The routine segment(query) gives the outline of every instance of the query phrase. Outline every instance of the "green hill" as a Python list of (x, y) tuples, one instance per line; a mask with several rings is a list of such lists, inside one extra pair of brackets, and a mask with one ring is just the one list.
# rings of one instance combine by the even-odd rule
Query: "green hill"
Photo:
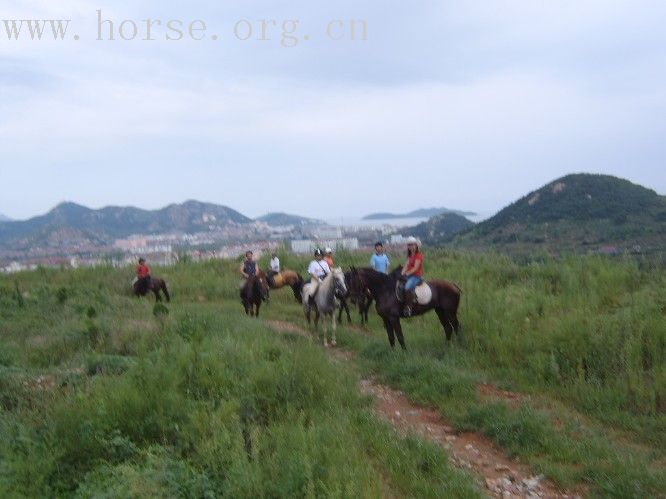
[(440, 245), (451, 241), (456, 235), (473, 227), (474, 223), (462, 216), (454, 213), (446, 213), (433, 217), (426, 221), (421, 223), (406, 231), (418, 238), (428, 245)]
[(543, 249), (555, 251), (580, 248), (595, 250), (605, 247), (620, 251), (641, 246), (642, 250), (652, 249), (663, 250), (666, 246), (666, 198), (647, 188), (613, 176), (588, 174), (573, 174), (558, 179), (527, 195), (505, 208), (491, 218), (477, 225), (470, 231), (458, 237), (455, 242), (460, 246), (497, 247), (513, 250), (526, 250)]
[(287, 226), (318, 225), (326, 225), (325, 222), (318, 220), (280, 212), (276, 212), (274, 213), (269, 213), (257, 218), (256, 220), (272, 226)]

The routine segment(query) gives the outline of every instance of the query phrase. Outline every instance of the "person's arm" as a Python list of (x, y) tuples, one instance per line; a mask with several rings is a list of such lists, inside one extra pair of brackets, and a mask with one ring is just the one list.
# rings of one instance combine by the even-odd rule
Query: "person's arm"
[(240, 264), (239, 270), (242, 276), (246, 279), (250, 277), (245, 273), (244, 268), (244, 262)]
[(416, 260), (415, 258), (414, 265), (405, 274), (405, 275), (410, 276), (416, 273), (420, 268), (422, 264), (422, 259), (417, 258)]

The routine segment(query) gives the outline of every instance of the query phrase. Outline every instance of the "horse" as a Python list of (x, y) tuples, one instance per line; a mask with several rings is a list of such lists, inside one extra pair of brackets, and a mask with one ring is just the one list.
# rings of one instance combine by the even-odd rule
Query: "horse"
[[(315, 329), (317, 329), (320, 316), (330, 316), (332, 325), (332, 333), (331, 346), (336, 346), (336, 319), (335, 314), (339, 305), (339, 300), (337, 296), (347, 294), (347, 288), (345, 284), (343, 271), (339, 268), (334, 268), (318, 286), (314, 296), (310, 296), (310, 288), (313, 284), (307, 283), (303, 286), (302, 297), (302, 301), (304, 312), (309, 327), (310, 324), (311, 310), (314, 306), (315, 312), (315, 317), (314, 321)], [(328, 346), (326, 326), (324, 333), (323, 343), (326, 348)]]
[[(349, 298), (350, 302), (358, 307), (358, 312), (361, 317), (361, 325), (368, 324), (368, 311), (373, 300), (367, 289), (355, 291), (352, 287), (351, 282), (351, 271), (349, 271), (345, 273), (345, 284), (347, 287), (347, 296), (344, 298)], [(349, 309), (346, 301), (340, 301), (340, 312), (338, 315), (338, 322), (340, 322), (342, 315), (342, 309), (344, 308), (347, 313), (347, 319), (351, 323), (351, 318), (349, 315)]]
[[(391, 347), (395, 348), (395, 337), (396, 335), (402, 349), (406, 350), (404, 338), (400, 321), (401, 317), (405, 317), (403, 313), (403, 304), (398, 298), (396, 291), (402, 268), (398, 268), (388, 275), (376, 271), (370, 268), (362, 268), (358, 269), (352, 267), (352, 288), (356, 290), (367, 288), (376, 302), (376, 309), (383, 321)], [(410, 317), (421, 315), (434, 309), (444, 329), (447, 341), (451, 341), (453, 332), (459, 334), (460, 325), (457, 316), (457, 311), (462, 291), (457, 285), (443, 280), (434, 280), (426, 282), (431, 292), (431, 296), (427, 304), (413, 303)]]
[(298, 303), (302, 302), (301, 292), (304, 282), (303, 278), (296, 271), (286, 270), (272, 275), (269, 274), (268, 279), (267, 279), (270, 289), (279, 289), (285, 286), (291, 287), (295, 298)]
[(151, 290), (154, 294), (157, 302), (162, 302), (160, 291), (164, 294), (167, 302), (170, 302), (170, 295), (165, 282), (163, 279), (151, 277), (148, 286), (142, 286), (141, 280), (135, 280), (133, 283), (133, 290), (136, 297), (145, 296)]
[(267, 301), (269, 297), (269, 288), (266, 277), (266, 276), (260, 269), (255, 276), (250, 276), (243, 285), (240, 291), (240, 298), (245, 310), (246, 315), (257, 317), (259, 317), (259, 312), (262, 301)]

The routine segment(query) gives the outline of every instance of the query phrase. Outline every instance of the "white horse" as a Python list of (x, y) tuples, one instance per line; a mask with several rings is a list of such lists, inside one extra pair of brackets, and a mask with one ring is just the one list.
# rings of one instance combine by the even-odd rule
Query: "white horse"
[[(312, 307), (315, 311), (315, 330), (317, 329), (320, 316), (330, 317), (332, 326), (332, 334), (331, 345), (336, 347), (336, 315), (339, 305), (339, 301), (335, 294), (346, 295), (347, 291), (344, 278), (344, 274), (341, 268), (334, 268), (317, 287), (313, 297), (311, 291), (313, 285), (310, 283), (303, 285), (302, 300), (305, 316), (309, 326)], [(328, 346), (327, 337), (327, 332), (328, 326), (324, 328), (324, 346)]]

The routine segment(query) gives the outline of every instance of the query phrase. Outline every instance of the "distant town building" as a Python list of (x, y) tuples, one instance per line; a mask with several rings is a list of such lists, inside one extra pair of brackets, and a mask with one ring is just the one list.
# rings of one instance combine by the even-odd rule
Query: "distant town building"
[(325, 239), (341, 239), (343, 235), (342, 233), (342, 229), (338, 227), (322, 227), (316, 231), (315, 237), (320, 240)]
[(291, 240), (291, 251), (298, 254), (310, 253), (316, 248), (324, 248), (329, 247), (336, 250), (342, 249), (351, 250), (357, 250), (359, 247), (359, 243), (358, 238), (339, 238), (335, 239), (319, 239), (315, 241), (313, 240)]

